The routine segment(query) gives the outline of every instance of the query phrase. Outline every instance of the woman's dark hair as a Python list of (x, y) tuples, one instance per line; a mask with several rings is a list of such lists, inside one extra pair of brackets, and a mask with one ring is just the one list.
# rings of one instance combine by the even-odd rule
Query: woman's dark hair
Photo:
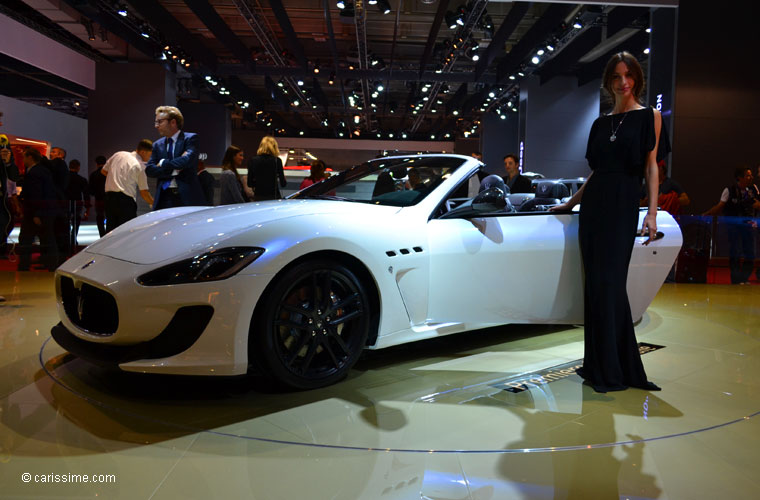
[(245, 192), (243, 186), (243, 184), (234, 162), (234, 157), (243, 150), (235, 145), (230, 145), (225, 152), (221, 166), (223, 170), (230, 170), (234, 173), (241, 190), (244, 194), (245, 199)]
[(325, 178), (326, 165), (323, 160), (316, 159), (318, 160), (313, 161), (311, 165), (309, 178), (315, 183), (320, 181)]
[(624, 51), (615, 54), (610, 59), (605, 68), (602, 79), (602, 87), (607, 93), (609, 98), (614, 102), (614, 96), (613, 83), (616, 67), (621, 61), (626, 65), (634, 80), (634, 85), (632, 93), (637, 102), (641, 102), (641, 97), (644, 90), (645, 81), (643, 71), (637, 59), (630, 52)]

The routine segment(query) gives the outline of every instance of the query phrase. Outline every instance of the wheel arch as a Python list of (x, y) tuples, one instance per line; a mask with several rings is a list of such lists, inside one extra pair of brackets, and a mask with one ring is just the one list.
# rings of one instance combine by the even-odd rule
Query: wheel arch
[[(276, 273), (262, 293), (254, 309), (249, 326), (249, 337), (262, 310), (264, 301), (262, 298), (267, 296), (280, 278), (292, 268), (308, 261), (323, 259), (336, 261), (348, 267), (364, 284), (369, 295), (372, 307), (372, 313), (370, 317), (370, 332), (365, 346), (370, 346), (375, 344), (378, 338), (381, 304), (378, 284), (368, 267), (361, 261), (351, 254), (335, 250), (319, 250), (302, 255), (289, 263)], [(251, 364), (250, 347), (249, 341), (249, 364)]]

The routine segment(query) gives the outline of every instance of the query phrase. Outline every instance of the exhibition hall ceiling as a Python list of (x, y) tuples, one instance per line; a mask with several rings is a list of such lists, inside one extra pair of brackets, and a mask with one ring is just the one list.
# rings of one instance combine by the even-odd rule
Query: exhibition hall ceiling
[[(303, 134), (312, 137), (383, 137), (390, 132), (405, 133), (410, 138), (447, 139), (477, 135), (479, 121), (484, 112), (507, 116), (518, 108), (520, 82), (537, 75), (542, 85), (558, 76), (573, 76), (581, 85), (598, 78), (610, 54), (625, 49), (646, 60), (650, 7), (610, 6), (591, 4), (492, 1), (412, 0), (135, 0), (127, 2), (99, 0), (7, 0), (0, 12), (37, 30), (98, 61), (159, 62), (176, 74), (177, 96), (181, 100), (226, 102), (233, 110), (233, 124), (239, 128), (260, 128), (287, 135)], [(86, 93), (59, 81), (46, 85), (51, 75), (19, 67), (15, 61), (0, 60), (0, 70), (5, 74), (2, 94), (67, 107), (61, 110), (86, 116)]]

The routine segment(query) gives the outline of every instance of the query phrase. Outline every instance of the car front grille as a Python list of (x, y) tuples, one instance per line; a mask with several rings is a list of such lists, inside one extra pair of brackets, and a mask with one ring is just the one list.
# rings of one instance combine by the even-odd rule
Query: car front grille
[(117, 330), (119, 321), (116, 301), (110, 293), (85, 283), (81, 284), (80, 288), (75, 287), (74, 282), (70, 277), (62, 276), (60, 282), (60, 287), (63, 306), (67, 316), (72, 323), (91, 334), (106, 336), (113, 335)]

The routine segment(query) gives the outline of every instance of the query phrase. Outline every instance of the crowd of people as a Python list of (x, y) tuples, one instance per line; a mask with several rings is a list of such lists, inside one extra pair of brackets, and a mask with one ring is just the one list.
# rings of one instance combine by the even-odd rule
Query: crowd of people
[[(221, 174), (217, 181), (199, 159), (197, 134), (183, 130), (184, 118), (179, 109), (173, 106), (159, 106), (155, 112), (154, 125), (160, 137), (154, 142), (147, 139), (140, 140), (133, 151), (118, 151), (109, 157), (97, 156), (95, 169), (86, 177), (80, 175), (81, 163), (77, 158), (66, 163), (66, 150), (58, 145), (52, 147), (47, 158), (37, 149), (30, 147), (23, 151), (24, 175), (20, 173), (7, 138), (0, 140), (0, 195), (0, 225), (4, 231), (0, 247), (0, 255), (6, 259), (9, 252), (7, 238), (17, 221), (21, 225), (18, 243), (18, 270), (28, 270), (32, 266), (52, 270), (76, 250), (79, 228), (94, 207), (95, 219), (100, 237), (137, 216), (138, 195), (155, 210), (182, 206), (215, 204), (215, 185), (219, 186), (219, 204), (224, 205), (282, 198), (282, 190), (287, 184), (277, 142), (272, 136), (263, 137), (255, 155), (246, 162), (244, 150), (234, 145), (228, 146), (221, 163)], [(327, 178), (326, 164), (316, 159), (309, 175), (301, 184), (302, 188)], [(40, 257), (36, 263), (31, 262), (32, 246), (38, 240)], [(151, 193), (148, 186), (148, 177), (157, 179), (155, 192)], [(21, 197), (16, 196), (16, 183), (23, 186)], [(245, 165), (249, 174), (241, 175), (239, 171)]]

